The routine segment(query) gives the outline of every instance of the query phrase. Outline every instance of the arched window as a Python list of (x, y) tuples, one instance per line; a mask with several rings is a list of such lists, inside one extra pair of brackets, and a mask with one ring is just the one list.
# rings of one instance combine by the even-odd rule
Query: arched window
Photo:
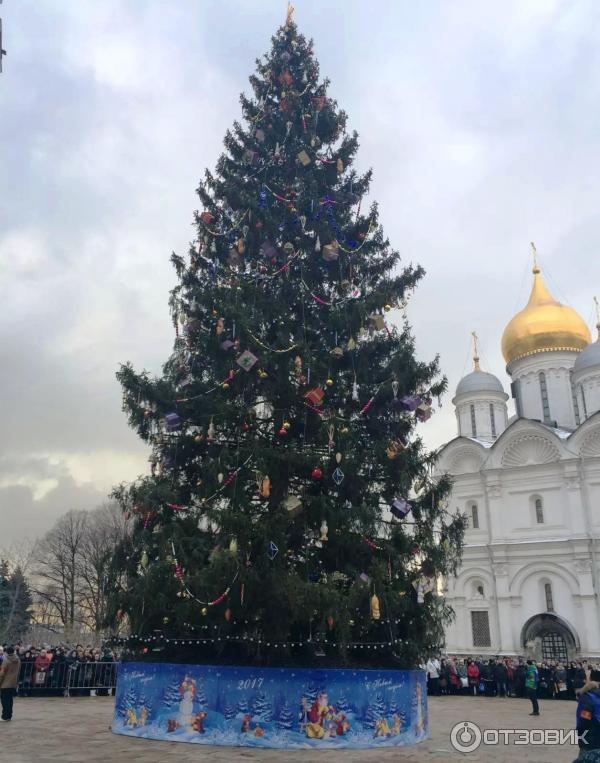
[(479, 529), (480, 525), (479, 524), (478, 507), (476, 503), (473, 503), (470, 508), (471, 522), (471, 527), (474, 529)]
[(550, 612), (554, 612), (553, 597), (552, 591), (552, 587), (550, 582), (546, 582), (544, 585), (544, 591), (545, 599), (546, 611)]
[(572, 397), (574, 412), (576, 426), (579, 426), (581, 422), (580, 418), (580, 414), (578, 401), (575, 386), (573, 382), (573, 372), (571, 369), (570, 374), (570, 381)]
[(534, 501), (535, 515), (536, 523), (543, 524), (544, 522), (543, 504), (541, 498), (537, 497)]
[(496, 427), (494, 407), (492, 403), (489, 404), (490, 415), (491, 431), (493, 439), (496, 439), (497, 435), (496, 431)]
[(587, 406), (583, 386), (580, 386), (582, 400), (585, 420), (586, 419), (588, 418)]
[(543, 419), (545, 424), (550, 424), (551, 422), (550, 412), (547, 388), (545, 373), (540, 371), (539, 375), (539, 379), (541, 396), (543, 413)]
[(475, 414), (475, 407), (472, 403), (470, 406), (471, 423), (472, 433), (472, 437), (477, 437), (476, 417)]

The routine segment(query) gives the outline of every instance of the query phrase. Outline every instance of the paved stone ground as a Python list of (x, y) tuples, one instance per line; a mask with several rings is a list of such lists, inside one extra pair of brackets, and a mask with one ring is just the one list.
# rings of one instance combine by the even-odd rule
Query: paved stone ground
[(564, 701), (542, 701), (540, 718), (529, 717), (530, 705), (526, 700), (461, 697), (430, 699), (430, 739), (416, 747), (381, 750), (333, 751), (300, 751), (256, 750), (245, 748), (212, 747), (171, 742), (157, 742), (114, 735), (109, 730), (113, 706), (112, 698), (40, 698), (17, 698), (12, 722), (0, 724), (0, 762), (5, 763), (54, 763), (159, 763), (165, 762), (189, 763), (204, 760), (214, 763), (230, 763), (252, 761), (288, 763), (385, 763), (392, 760), (401, 763), (441, 763), (446, 760), (470, 763), (571, 763), (577, 756), (577, 748), (569, 746), (518, 746), (481, 747), (476, 752), (466, 755), (454, 751), (450, 743), (449, 730), (459, 721), (470, 720), (485, 728), (544, 728), (571, 729), (574, 721), (575, 703)]

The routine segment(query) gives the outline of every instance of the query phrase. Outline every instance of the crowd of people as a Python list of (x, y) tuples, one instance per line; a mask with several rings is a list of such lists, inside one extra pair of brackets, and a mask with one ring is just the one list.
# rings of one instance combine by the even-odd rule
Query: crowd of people
[(422, 668), (427, 671), (428, 683), (428, 693), (432, 695), (446, 695), (467, 694), (491, 697), (528, 697), (527, 678), (530, 666), (534, 666), (537, 674), (536, 692), (538, 698), (549, 699), (575, 699), (578, 691), (589, 681), (600, 682), (600, 665), (584, 661), (567, 663), (549, 662), (536, 663), (524, 658), (506, 658), (484, 659), (480, 657), (461, 658), (448, 656), (440, 659), (432, 656)]
[(37, 647), (20, 643), (10, 647), (0, 647), (0, 668), (9, 655), (9, 648), (18, 660), (19, 666), (15, 689), (22, 696), (43, 694), (47, 696), (68, 694), (72, 696), (93, 694), (104, 695), (114, 691), (116, 680), (116, 667), (117, 657), (110, 648), (99, 649), (79, 644), (72, 647), (66, 646), (43, 646)]

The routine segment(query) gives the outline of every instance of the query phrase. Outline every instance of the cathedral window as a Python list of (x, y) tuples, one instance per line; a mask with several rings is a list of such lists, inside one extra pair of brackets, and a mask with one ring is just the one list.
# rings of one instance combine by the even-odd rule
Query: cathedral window
[(553, 598), (552, 589), (551, 583), (547, 582), (544, 585), (544, 589), (546, 609), (547, 612), (554, 612)]
[(588, 418), (587, 406), (583, 386), (580, 387), (581, 391), (581, 394), (583, 406), (585, 420), (586, 419)]
[(534, 502), (536, 524), (544, 524), (544, 518), (542, 498), (537, 497)]
[(544, 372), (540, 372), (539, 377), (540, 388), (542, 404), (543, 414), (543, 420), (545, 424), (551, 424), (550, 410), (549, 405), (548, 394), (547, 390), (546, 377)]
[(490, 415), (491, 431), (493, 439), (496, 439), (497, 435), (496, 430), (495, 416), (494, 407), (492, 403), (489, 404)]
[(476, 417), (475, 414), (475, 407), (472, 403), (470, 406), (471, 422), (472, 433), (472, 437), (477, 437)]
[(491, 640), (489, 622), (489, 615), (487, 611), (471, 611), (471, 619), (472, 631), (473, 647), (487, 647), (491, 646)]
[(572, 397), (574, 412), (576, 426), (579, 426), (581, 422), (580, 418), (580, 414), (579, 407), (575, 385), (573, 383), (573, 373), (571, 370), (570, 375), (570, 381)]
[(479, 529), (479, 524), (478, 507), (476, 503), (472, 504), (470, 512), (471, 516), (471, 525), (473, 529)]
[(516, 411), (518, 418), (523, 417), (523, 412), (521, 394), (520, 382), (521, 381), (517, 380), (511, 384), (512, 395), (515, 401)]

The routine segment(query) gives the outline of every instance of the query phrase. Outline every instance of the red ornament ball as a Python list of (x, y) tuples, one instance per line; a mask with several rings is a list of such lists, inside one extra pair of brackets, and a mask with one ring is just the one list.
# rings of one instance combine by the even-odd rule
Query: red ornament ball
[(314, 468), (311, 475), (314, 480), (319, 480), (322, 478), (323, 474), (322, 470), (318, 467), (317, 467), (315, 468)]
[(286, 436), (288, 433), (287, 429), (285, 427), (281, 427), (279, 431), (279, 435), (282, 436)]

